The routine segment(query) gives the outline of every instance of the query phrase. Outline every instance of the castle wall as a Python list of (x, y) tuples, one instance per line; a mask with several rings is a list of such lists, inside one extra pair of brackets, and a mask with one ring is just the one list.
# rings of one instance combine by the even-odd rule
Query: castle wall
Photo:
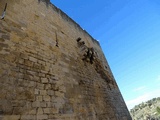
[[(0, 14), (3, 13), (4, 6), (7, 2), (7, 7), (5, 19), (0, 21), (0, 94), (0, 120), (131, 120), (129, 113), (107, 62), (100, 47), (99, 43), (95, 40), (75, 22), (59, 9), (44, 0), (0, 0)], [(77, 41), (78, 37), (82, 39), (78, 43)]]

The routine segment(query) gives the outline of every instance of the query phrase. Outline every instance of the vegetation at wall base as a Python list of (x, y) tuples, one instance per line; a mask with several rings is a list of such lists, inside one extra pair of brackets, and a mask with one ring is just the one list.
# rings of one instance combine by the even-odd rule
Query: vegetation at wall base
[(160, 120), (160, 97), (156, 98), (154, 98), (150, 100), (149, 100), (146, 102), (142, 102), (141, 104), (137, 105), (133, 108), (130, 110), (130, 114), (131, 114), (133, 120)]

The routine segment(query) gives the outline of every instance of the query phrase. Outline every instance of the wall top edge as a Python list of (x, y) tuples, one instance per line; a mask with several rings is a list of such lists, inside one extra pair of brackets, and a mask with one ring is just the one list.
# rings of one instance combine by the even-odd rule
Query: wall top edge
[(89, 36), (93, 42), (94, 43), (100, 46), (100, 45), (99, 41), (98, 41), (91, 36), (86, 30), (82, 29), (82, 27), (76, 22), (71, 18), (64, 12), (53, 4), (53, 3), (50, 2), (50, 0), (38, 0), (40, 3), (41, 1), (45, 3), (48, 8), (49, 6), (55, 11), (60, 14), (63, 19), (67, 21), (72, 23), (74, 26), (85, 34)]

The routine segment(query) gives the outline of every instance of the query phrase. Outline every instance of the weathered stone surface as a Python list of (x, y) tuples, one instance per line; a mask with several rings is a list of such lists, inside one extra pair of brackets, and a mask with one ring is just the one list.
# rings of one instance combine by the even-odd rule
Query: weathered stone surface
[(42, 115), (43, 113), (43, 109), (42, 108), (38, 108), (37, 110), (37, 114), (38, 114)]
[(36, 96), (36, 101), (42, 101), (42, 96)]
[[(77, 24), (63, 12), (54, 6), (50, 4), (49, 0), (8, 0), (7, 2), (8, 6), (6, 15), (4, 20), (0, 20), (0, 94), (0, 120), (132, 120), (116, 83), (98, 42), (91, 37), (86, 31), (82, 30), (78, 24)], [(0, 13), (2, 13), (6, 2), (5, 0), (0, 0)], [(81, 40), (77, 41), (80, 36)]]
[(44, 83), (48, 83), (48, 79), (46, 78), (41, 78), (41, 82)]
[(21, 118), (22, 120), (26, 120), (31, 119), (32, 120), (36, 120), (36, 116), (34, 115), (22, 115)]
[(30, 110), (28, 114), (32, 115), (36, 115), (37, 113), (37, 108), (34, 108)]
[(47, 96), (43, 96), (43, 101), (51, 101), (51, 100), (50, 96), (46, 95)]
[(20, 115), (5, 115), (7, 116), (3, 116), (2, 119), (0, 116), (1, 120), (19, 120), (20, 119)]
[(48, 119), (48, 115), (37, 115), (37, 120), (47, 120)]

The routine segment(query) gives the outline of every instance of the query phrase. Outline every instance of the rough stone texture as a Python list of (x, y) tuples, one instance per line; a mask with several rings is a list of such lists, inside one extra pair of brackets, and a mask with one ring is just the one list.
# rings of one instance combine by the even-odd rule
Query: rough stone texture
[(59, 9), (52, 5), (49, 1), (41, 0), (0, 0), (0, 14), (2, 13), (6, 2), (8, 3), (5, 19), (0, 21), (0, 94), (0, 120), (131, 120), (129, 113), (120, 92), (98, 42), (91, 37), (86, 31), (82, 30), (78, 24), (77, 24)]

